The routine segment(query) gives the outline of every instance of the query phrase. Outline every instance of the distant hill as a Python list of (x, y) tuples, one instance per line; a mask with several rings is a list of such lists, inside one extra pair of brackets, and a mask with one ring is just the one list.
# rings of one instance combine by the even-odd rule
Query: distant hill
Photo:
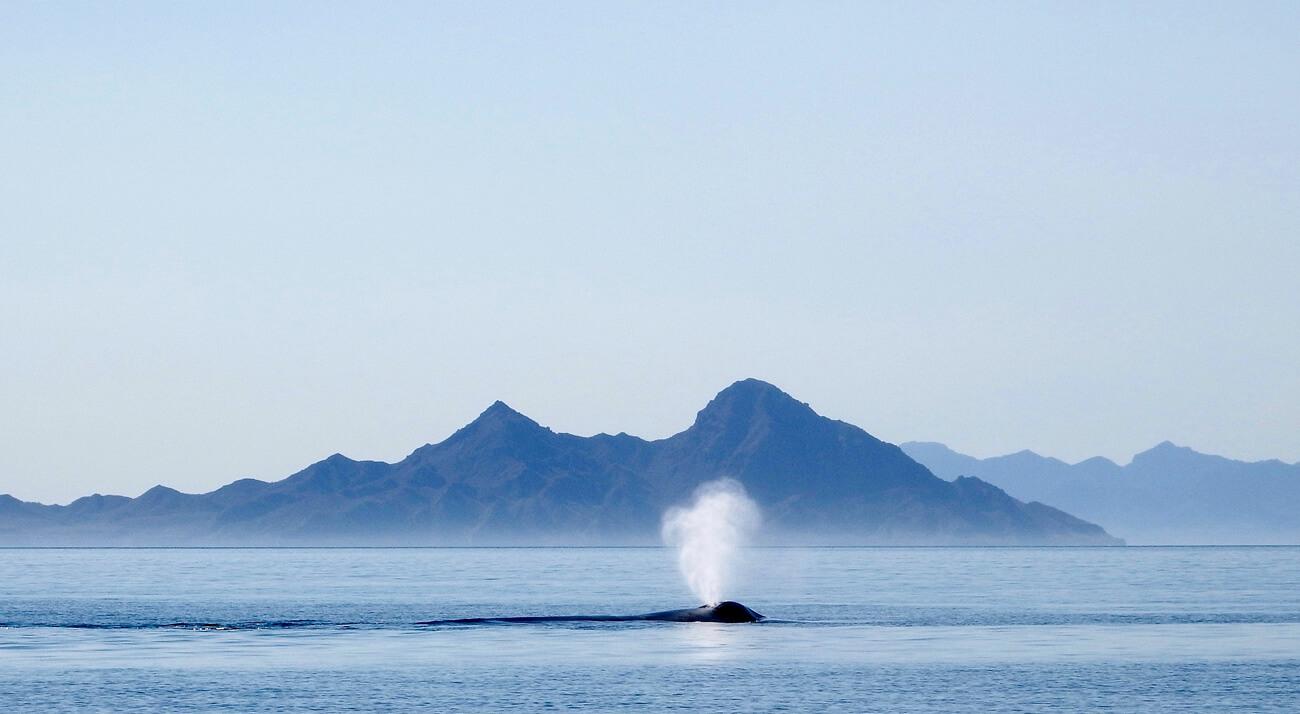
[(996, 485), (1018, 498), (1046, 501), (1089, 520), (1104, 523), (1108, 529), (1132, 543), (1197, 544), (1300, 544), (1300, 465), (1276, 461), (1244, 462), (1206, 454), (1165, 442), (1135, 456), (1129, 464), (1122, 466), (1099, 456), (1074, 464), (1026, 451), (985, 459), (972, 458), (934, 442), (910, 442), (900, 445), (907, 454), (944, 478), (975, 476)]
[(747, 379), (726, 388), (701, 410), (690, 428), (665, 440), (649, 441), (624, 434), (583, 437), (553, 432), (498, 401), (443, 442), (422, 446), (398, 463), (358, 461), (336, 454), (278, 482), (241, 479), (207, 494), (185, 494), (160, 485), (135, 498), (94, 495), (58, 507), (0, 498), (0, 543), (40, 545), (331, 544), (654, 543), (664, 508), (687, 499), (698, 484), (724, 475), (740, 479), (763, 508), (769, 542), (869, 543), (1117, 544), (1103, 529), (1040, 503), (1021, 503), (979, 478), (939, 479), (899, 449), (850, 424), (825, 418), (770, 384)]

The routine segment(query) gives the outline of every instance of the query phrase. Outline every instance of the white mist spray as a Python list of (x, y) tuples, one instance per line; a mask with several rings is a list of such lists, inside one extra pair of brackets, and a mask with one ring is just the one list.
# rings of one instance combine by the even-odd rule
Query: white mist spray
[(678, 548), (678, 565), (691, 590), (707, 606), (721, 601), (732, 574), (738, 550), (756, 530), (761, 520), (759, 507), (746, 493), (743, 485), (733, 479), (720, 479), (699, 485), (690, 506), (672, 507), (664, 514), (662, 532), (665, 542)]

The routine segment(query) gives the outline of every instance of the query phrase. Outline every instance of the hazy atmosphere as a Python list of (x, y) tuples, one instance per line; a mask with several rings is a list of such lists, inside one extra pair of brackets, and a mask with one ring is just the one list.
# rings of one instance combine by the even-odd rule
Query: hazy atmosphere
[(1300, 49), (1296, 3), (1019, 5), (949, 4), (501, 4), (140, 4), (4, 3), (0, 18), (0, 494), (58, 503), (92, 492), (136, 495), (156, 483), (203, 492), (245, 475), (275, 480), (332, 453), (391, 461), (446, 437), (498, 399), (557, 431), (662, 437), (681, 431), (713, 395), (737, 379), (756, 376), (887, 441), (937, 440), (974, 457), (1027, 449), (1073, 461), (1100, 454), (1122, 462), (1163, 440), (1241, 459), (1300, 460)]

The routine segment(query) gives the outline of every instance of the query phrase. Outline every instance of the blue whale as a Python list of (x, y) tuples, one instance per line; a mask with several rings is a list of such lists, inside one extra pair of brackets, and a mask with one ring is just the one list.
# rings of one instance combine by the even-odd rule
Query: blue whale
[(560, 622), (622, 622), (645, 621), (733, 623), (748, 623), (762, 621), (765, 617), (742, 604), (732, 601), (726, 601), (713, 605), (704, 605), (700, 607), (656, 612), (634, 615), (572, 615), (548, 616), (481, 617), (423, 621), (415, 624), (419, 625), (504, 624), (547, 623)]

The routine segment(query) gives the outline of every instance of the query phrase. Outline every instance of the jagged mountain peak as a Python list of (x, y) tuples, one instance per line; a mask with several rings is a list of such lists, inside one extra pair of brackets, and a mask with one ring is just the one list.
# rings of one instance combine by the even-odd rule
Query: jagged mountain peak
[(727, 426), (739, 423), (751, 423), (759, 419), (783, 422), (812, 420), (821, 418), (805, 403), (801, 402), (773, 385), (757, 379), (751, 378), (735, 382), (717, 394), (696, 416), (695, 427)]
[(463, 449), (483, 445), (493, 445), (515, 448), (525, 445), (535, 445), (554, 436), (554, 432), (498, 400), (491, 405), (470, 423), (458, 430), (443, 442), (422, 448), (410, 455), (418, 459), (427, 456), (430, 452), (445, 448)]
[(1177, 445), (1167, 440), (1133, 456), (1131, 463), (1135, 465), (1139, 465), (1156, 462), (1178, 461), (1203, 457), (1216, 458), (1211, 456), (1202, 454), (1189, 447)]
[(143, 493), (139, 498), (169, 496), (182, 493), (177, 490), (164, 485), (159, 484), (152, 487)]
[(497, 400), (488, 407), (473, 421), (466, 428), (496, 428), (504, 426), (520, 426), (530, 428), (543, 429), (537, 422), (512, 408), (503, 401)]

